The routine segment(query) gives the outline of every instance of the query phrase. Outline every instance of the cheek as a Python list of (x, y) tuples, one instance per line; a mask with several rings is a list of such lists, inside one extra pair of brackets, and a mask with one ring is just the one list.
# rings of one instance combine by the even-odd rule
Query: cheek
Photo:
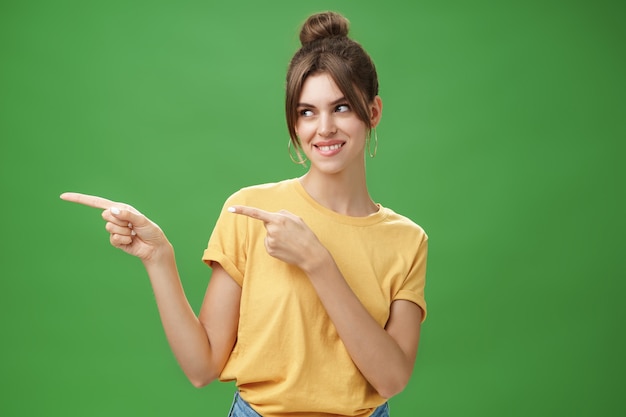
[(306, 139), (312, 134), (310, 133), (315, 131), (314, 130), (311, 126), (311, 124), (303, 123), (296, 123), (295, 127), (295, 131), (298, 137), (302, 139)]
[(358, 120), (356, 121), (352, 120), (350, 123), (345, 125), (345, 130), (351, 133), (352, 137), (356, 139), (362, 138), (364, 141), (367, 135), (367, 129), (365, 125), (362, 121)]

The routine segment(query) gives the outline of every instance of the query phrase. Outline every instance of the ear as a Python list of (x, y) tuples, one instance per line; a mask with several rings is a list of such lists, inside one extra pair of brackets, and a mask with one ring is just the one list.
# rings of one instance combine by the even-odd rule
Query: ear
[(370, 124), (372, 129), (376, 127), (380, 121), (382, 116), (382, 110), (383, 106), (382, 103), (382, 99), (377, 95), (372, 102), (370, 106)]

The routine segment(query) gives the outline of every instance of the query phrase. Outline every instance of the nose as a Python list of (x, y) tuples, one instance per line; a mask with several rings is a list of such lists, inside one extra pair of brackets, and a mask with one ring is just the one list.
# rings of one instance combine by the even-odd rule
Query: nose
[(337, 128), (334, 119), (332, 115), (326, 113), (322, 113), (319, 118), (318, 133), (321, 137), (327, 137), (333, 135), (337, 132)]

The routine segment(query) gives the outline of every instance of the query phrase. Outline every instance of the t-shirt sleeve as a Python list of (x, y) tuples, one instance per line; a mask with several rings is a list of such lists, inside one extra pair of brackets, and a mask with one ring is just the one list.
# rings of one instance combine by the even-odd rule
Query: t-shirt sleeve
[(425, 320), (427, 313), (427, 307), (424, 294), (428, 247), (428, 236), (424, 234), (420, 243), (412, 264), (408, 274), (402, 285), (392, 300), (404, 299), (416, 303), (423, 310), (422, 321)]
[(202, 259), (207, 265), (212, 266), (213, 262), (219, 263), (224, 269), (240, 286), (243, 285), (244, 274), (246, 262), (247, 223), (247, 217), (229, 212), (227, 208), (233, 205), (239, 204), (243, 204), (237, 193), (227, 199), (223, 206), (206, 248), (203, 254)]

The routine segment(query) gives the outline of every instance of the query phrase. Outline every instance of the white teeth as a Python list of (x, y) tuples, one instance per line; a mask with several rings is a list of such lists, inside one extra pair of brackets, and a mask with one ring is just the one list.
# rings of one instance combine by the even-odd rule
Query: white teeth
[(336, 145), (324, 146), (318, 146), (318, 148), (322, 151), (329, 151), (338, 149), (343, 145), (339, 144), (334, 144)]

